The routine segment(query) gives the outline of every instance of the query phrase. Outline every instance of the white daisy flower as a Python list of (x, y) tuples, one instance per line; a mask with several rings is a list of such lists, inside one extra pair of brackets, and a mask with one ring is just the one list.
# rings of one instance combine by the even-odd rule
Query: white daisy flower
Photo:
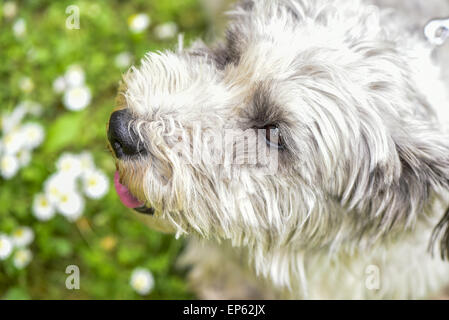
[(3, 8), (3, 15), (7, 18), (13, 18), (17, 13), (17, 7), (14, 1), (8, 1), (4, 3)]
[(12, 131), (17, 128), (20, 123), (25, 116), (27, 112), (27, 108), (24, 102), (18, 105), (11, 113), (7, 114), (3, 114), (2, 118), (1, 119), (1, 126), (2, 130), (4, 133), (8, 133)]
[(16, 129), (5, 135), (4, 135), (2, 140), (4, 151), (5, 154), (12, 155), (16, 154), (19, 150), (21, 150), (24, 145), (25, 141), (21, 131)]
[(63, 98), (63, 102), (65, 106), (68, 110), (74, 111), (78, 111), (83, 109), (87, 107), (90, 103), (91, 99), (91, 93), (89, 88), (85, 86), (80, 86), (82, 87), (77, 87), (68, 89), (65, 93)]
[(82, 165), (81, 161), (79, 157), (71, 153), (63, 153), (59, 158), (56, 163), (56, 167), (58, 171), (62, 174), (70, 176), (75, 178), (80, 176), (82, 172)]
[(34, 231), (29, 227), (24, 226), (16, 229), (12, 234), (11, 239), (14, 246), (20, 248), (25, 247), (29, 245), (33, 242), (34, 238)]
[(56, 206), (58, 212), (64, 216), (70, 221), (74, 221), (78, 219), (82, 215), (84, 207), (84, 199), (75, 191), (69, 192), (65, 191), (60, 194), (60, 199)]
[(120, 69), (123, 69), (128, 67), (131, 65), (133, 58), (132, 54), (128, 52), (122, 52), (116, 56), (114, 62), (116, 67)]
[(28, 249), (20, 249), (16, 251), (13, 258), (13, 262), (14, 266), (18, 269), (21, 269), (25, 267), (31, 262), (32, 258), (32, 252)]
[(142, 268), (136, 268), (132, 273), (130, 283), (134, 290), (141, 295), (147, 295), (153, 289), (154, 285), (154, 280), (153, 276), (149, 270)]
[(53, 174), (48, 178), (44, 184), (44, 188), (45, 194), (47, 198), (51, 204), (55, 204), (59, 202), (62, 194), (68, 192), (73, 192), (76, 188), (75, 177), (57, 172)]
[(6, 154), (1, 157), (0, 158), (0, 175), (5, 179), (9, 179), (15, 176), (19, 169), (19, 163), (16, 157), (15, 156)]
[(40, 116), (42, 113), (42, 105), (39, 103), (33, 101), (27, 100), (18, 105), (23, 105), (28, 113), (29, 113), (36, 116)]
[(139, 13), (141, 14), (136, 14), (131, 16), (128, 20), (128, 24), (130, 29), (133, 33), (140, 33), (147, 29), (151, 22), (150, 18), (147, 14), (143, 13)]
[(21, 149), (16, 155), (18, 161), (21, 168), (28, 166), (32, 158), (31, 151), (26, 149)]
[(84, 192), (86, 196), (92, 199), (98, 199), (103, 197), (107, 192), (109, 188), (109, 181), (105, 174), (98, 170), (93, 170), (83, 176), (83, 182)]
[(91, 171), (95, 169), (95, 165), (92, 154), (88, 152), (81, 152), (83, 153), (79, 154), (78, 158), (80, 162), (82, 174), (83, 175), (87, 174), (85, 173), (90, 173)]
[(85, 78), (85, 74), (83, 70), (80, 66), (76, 65), (71, 65), (73, 66), (69, 66), (64, 76), (65, 82), (70, 88), (80, 87), (84, 84)]
[(43, 126), (37, 123), (31, 123), (31, 122), (23, 125), (20, 130), (22, 135), (22, 137), (24, 140), (24, 147), (28, 149), (34, 149), (40, 145), (41, 145), (44, 139), (45, 135), (44, 131)]
[(64, 76), (60, 76), (54, 80), (53, 83), (53, 91), (58, 94), (63, 92), (66, 90), (67, 86), (66, 80)]
[(154, 29), (154, 33), (158, 39), (168, 39), (172, 38), (177, 34), (178, 28), (175, 22), (168, 22), (159, 25)]
[(13, 247), (12, 241), (11, 241), (9, 237), (4, 234), (0, 234), (0, 261), (3, 260), (7, 259), (10, 255), (12, 251)]
[(28, 100), (24, 100), (18, 104), (11, 115), (14, 114), (15, 122), (16, 124), (20, 122), (27, 113), (30, 113), (34, 115), (40, 115), (42, 111), (42, 105), (39, 103), (34, 101)]
[(13, 25), (13, 32), (16, 37), (19, 38), (25, 35), (27, 29), (25, 20), (22, 18), (18, 18)]
[(23, 92), (27, 93), (31, 92), (34, 88), (34, 83), (31, 78), (27, 77), (23, 77), (19, 79), (19, 87)]
[(55, 214), (55, 210), (52, 204), (46, 195), (41, 193), (42, 194), (37, 194), (34, 198), (32, 209), (34, 215), (38, 220), (43, 221), (47, 221), (51, 219), (54, 215)]

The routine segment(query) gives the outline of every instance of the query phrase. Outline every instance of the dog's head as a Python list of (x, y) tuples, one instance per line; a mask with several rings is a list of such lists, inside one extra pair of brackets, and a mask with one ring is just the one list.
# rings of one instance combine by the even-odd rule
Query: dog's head
[[(234, 11), (234, 21), (228, 30), (226, 43), (210, 49), (198, 42), (189, 49), (176, 52), (149, 53), (138, 68), (133, 68), (125, 75), (118, 97), (118, 108), (111, 116), (108, 134), (117, 164), (116, 188), (124, 204), (151, 216), (151, 222), (181, 233), (193, 233), (209, 238), (230, 239), (234, 244), (270, 248), (294, 244), (294, 248), (320, 248), (363, 241), (367, 246), (390, 234), (397, 236), (413, 228), (417, 221), (432, 218), (434, 202), (448, 186), (449, 168), (449, 139), (438, 130), (440, 126), (425, 95), (418, 90), (412, 53), (401, 52), (398, 44), (387, 39), (372, 12), (361, 8), (336, 9), (331, 7), (313, 13), (315, 9), (246, 2)], [(433, 242), (443, 234), (442, 252), (447, 253), (447, 215), (436, 227)], [(347, 19), (352, 14), (360, 19)]]

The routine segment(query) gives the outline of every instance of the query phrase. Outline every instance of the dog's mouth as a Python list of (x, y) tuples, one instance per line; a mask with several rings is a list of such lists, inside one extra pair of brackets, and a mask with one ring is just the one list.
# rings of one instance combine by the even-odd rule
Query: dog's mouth
[(127, 186), (123, 185), (120, 181), (120, 176), (117, 170), (114, 176), (114, 185), (117, 193), (122, 203), (127, 207), (133, 209), (137, 212), (142, 214), (153, 215), (155, 210), (151, 207), (147, 207), (144, 202), (139, 201), (130, 191)]

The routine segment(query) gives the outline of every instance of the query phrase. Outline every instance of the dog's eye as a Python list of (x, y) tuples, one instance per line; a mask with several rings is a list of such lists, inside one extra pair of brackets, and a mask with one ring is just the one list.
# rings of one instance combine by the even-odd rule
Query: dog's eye
[(284, 148), (284, 143), (280, 130), (277, 126), (273, 125), (268, 125), (266, 126), (261, 129), (265, 130), (265, 139), (266, 143), (271, 147), (274, 147), (280, 149)]

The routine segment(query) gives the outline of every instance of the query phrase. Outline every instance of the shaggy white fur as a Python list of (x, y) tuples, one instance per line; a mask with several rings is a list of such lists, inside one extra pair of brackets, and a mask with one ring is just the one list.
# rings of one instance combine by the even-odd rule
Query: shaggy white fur
[[(448, 238), (449, 142), (449, 107), (446, 87), (440, 77), (440, 69), (432, 58), (433, 49), (407, 20), (395, 12), (354, 0), (261, 0), (240, 2), (230, 13), (231, 19), (224, 42), (210, 48), (198, 41), (189, 48), (148, 54), (139, 68), (132, 68), (124, 78), (118, 100), (119, 108), (128, 110), (132, 118), (128, 125), (146, 151), (145, 155), (116, 158), (121, 181), (139, 199), (157, 211), (148, 221), (154, 227), (194, 237), (183, 259), (184, 264), (193, 264), (192, 281), (201, 296), (230, 298), (251, 296), (295, 298), (422, 298), (434, 295), (449, 282)], [(259, 164), (235, 161), (239, 150), (244, 161), (260, 153), (260, 149), (235, 143), (249, 132), (256, 132), (254, 145), (268, 144), (269, 150), (262, 151), (269, 161), (276, 161), (276, 170), (267, 174)], [(231, 153), (231, 162), (209, 160), (224, 151)], [(201, 158), (195, 152), (195, 137), (200, 134)]]

